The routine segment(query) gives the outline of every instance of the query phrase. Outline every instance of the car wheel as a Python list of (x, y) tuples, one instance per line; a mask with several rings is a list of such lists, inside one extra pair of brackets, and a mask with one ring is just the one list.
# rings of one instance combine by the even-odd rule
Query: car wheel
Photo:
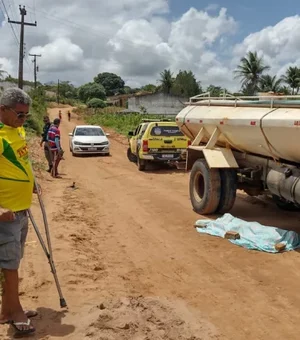
[(146, 161), (142, 159), (139, 158), (141, 157), (137, 157), (137, 162), (138, 170), (140, 171), (144, 171), (146, 168)]
[(131, 151), (131, 150), (130, 146), (127, 150), (127, 157), (130, 162), (132, 162), (136, 163), (137, 162), (137, 158)]

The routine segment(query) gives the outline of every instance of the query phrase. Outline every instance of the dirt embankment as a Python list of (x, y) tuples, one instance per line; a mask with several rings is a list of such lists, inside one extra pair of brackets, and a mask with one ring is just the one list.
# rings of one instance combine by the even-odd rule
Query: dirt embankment
[[(298, 290), (300, 258), (297, 252), (274, 255), (247, 251), (221, 239), (197, 234), (193, 228), (194, 221), (199, 218), (191, 209), (188, 194), (188, 175), (178, 171), (149, 171), (142, 173), (126, 159), (126, 138), (112, 134), (112, 157), (92, 157), (74, 158), (68, 151), (68, 134), (78, 122), (73, 119), (70, 124), (64, 116), (61, 128), (63, 145), (66, 152), (60, 168), (62, 179), (52, 179), (46, 172), (40, 177), (52, 235), (55, 260), (62, 287), (69, 309), (60, 311), (59, 302), (47, 261), (33, 231), (29, 235), (25, 257), (21, 269), (21, 296), (25, 308), (37, 308), (40, 314), (34, 322), (37, 328), (35, 339), (110, 340), (157, 340), (198, 340), (203, 339), (260, 340), (299, 339), (300, 296)], [(299, 215), (280, 212), (275, 207), (256, 200), (250, 200), (241, 195), (231, 213), (236, 216), (270, 225), (287, 228), (299, 228)], [(0, 339), (9, 339), (11, 334), (6, 325), (0, 328)], [(42, 221), (36, 200), (32, 209), (40, 227)], [(57, 116), (58, 109), (50, 109), (51, 117)]]

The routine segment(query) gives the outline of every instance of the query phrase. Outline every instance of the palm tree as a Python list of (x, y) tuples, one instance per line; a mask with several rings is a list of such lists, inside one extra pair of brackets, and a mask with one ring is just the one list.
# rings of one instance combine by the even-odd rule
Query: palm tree
[(291, 87), (292, 91), (292, 95), (294, 95), (296, 89), (296, 95), (299, 91), (300, 85), (300, 70), (299, 68), (295, 66), (295, 67), (290, 66), (286, 71), (286, 73), (283, 77), (282, 75), (282, 80)]
[(243, 89), (247, 89), (247, 91), (250, 95), (254, 95), (258, 89), (259, 81), (261, 77), (264, 72), (270, 69), (270, 67), (264, 64), (263, 58), (258, 56), (257, 52), (253, 52), (249, 51), (245, 57), (241, 58), (240, 63), (237, 68), (234, 72), (236, 74), (235, 78), (241, 78), (241, 84)]
[(170, 94), (171, 90), (173, 86), (174, 80), (173, 75), (170, 70), (164, 70), (164, 71), (160, 73), (161, 78), (160, 79), (161, 86), (162, 92), (167, 93), (165, 94)]
[(259, 89), (263, 92), (269, 92), (271, 91), (276, 93), (280, 92), (280, 91), (282, 80), (281, 78), (277, 78), (275, 74), (275, 77), (268, 74), (266, 75), (262, 75), (259, 80)]

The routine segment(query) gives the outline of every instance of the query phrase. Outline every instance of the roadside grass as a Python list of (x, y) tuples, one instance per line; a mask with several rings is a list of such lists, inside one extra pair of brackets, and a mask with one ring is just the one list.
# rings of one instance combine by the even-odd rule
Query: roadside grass
[[(95, 125), (99, 125), (103, 127), (110, 128), (120, 134), (127, 136), (129, 131), (135, 130), (137, 126), (141, 123), (143, 119), (151, 119), (155, 120), (160, 119), (169, 119), (175, 122), (175, 116), (167, 115), (148, 114), (132, 113), (117, 113), (110, 110), (112, 112), (107, 112), (101, 110), (91, 114), (91, 112), (86, 112), (85, 117), (84, 115), (85, 120), (88, 124)], [(105, 108), (108, 109), (115, 109), (117, 108)]]

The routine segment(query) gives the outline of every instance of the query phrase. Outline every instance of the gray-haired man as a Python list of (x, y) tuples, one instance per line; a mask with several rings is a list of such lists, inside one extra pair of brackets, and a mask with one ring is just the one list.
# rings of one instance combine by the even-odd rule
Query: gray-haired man
[(18, 290), (19, 286), (18, 270), (21, 259), (23, 255), (25, 242), (28, 230), (28, 218), (27, 211), (30, 207), (32, 202), (32, 196), (34, 189), (34, 179), (28, 155), (28, 149), (25, 137), (25, 132), (23, 125), (28, 115), (31, 99), (26, 93), (17, 88), (10, 88), (3, 93), (0, 99), (0, 266), (4, 276), (0, 324), (9, 323), (15, 328), (18, 335), (24, 335), (34, 333), (35, 329), (31, 324), (29, 318), (35, 316), (36, 312), (31, 311), (25, 312), (20, 303)]

